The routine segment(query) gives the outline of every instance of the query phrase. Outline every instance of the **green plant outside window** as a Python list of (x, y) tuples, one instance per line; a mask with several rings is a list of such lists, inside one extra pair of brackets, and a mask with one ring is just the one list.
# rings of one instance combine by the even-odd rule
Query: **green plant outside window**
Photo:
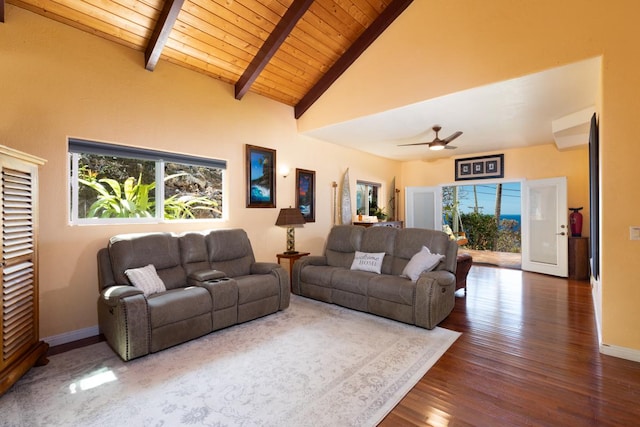
[[(221, 219), (223, 215), (223, 168), (179, 162), (166, 162), (161, 159), (154, 160), (90, 153), (77, 153), (78, 149), (70, 154), (72, 199), (72, 223), (99, 223), (104, 221), (128, 219), (134, 221), (209, 219)], [(157, 182), (163, 182), (162, 186), (157, 186)]]

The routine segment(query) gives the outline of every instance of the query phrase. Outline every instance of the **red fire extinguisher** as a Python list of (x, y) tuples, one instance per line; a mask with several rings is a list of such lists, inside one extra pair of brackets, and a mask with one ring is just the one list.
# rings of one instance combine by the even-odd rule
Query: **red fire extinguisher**
[(582, 214), (579, 211), (583, 209), (583, 206), (578, 208), (568, 208), (573, 212), (569, 216), (570, 228), (572, 237), (581, 237), (583, 218)]

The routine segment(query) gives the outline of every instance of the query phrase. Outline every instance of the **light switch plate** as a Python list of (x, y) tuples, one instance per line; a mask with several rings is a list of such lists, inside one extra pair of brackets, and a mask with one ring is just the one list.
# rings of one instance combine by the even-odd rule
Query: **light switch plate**
[(640, 240), (640, 226), (631, 226), (630, 229), (630, 240)]

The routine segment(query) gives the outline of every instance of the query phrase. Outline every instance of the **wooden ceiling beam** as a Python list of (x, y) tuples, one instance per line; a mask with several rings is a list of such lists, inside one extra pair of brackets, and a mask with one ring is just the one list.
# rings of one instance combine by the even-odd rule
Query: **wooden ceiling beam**
[(322, 95), (357, 59), (393, 22), (414, 0), (393, 0), (375, 20), (347, 50), (294, 107), (294, 115), (296, 119), (302, 116)]
[(145, 51), (145, 68), (150, 71), (154, 70), (166, 43), (180, 11), (184, 3), (184, 0), (166, 0), (163, 9), (157, 22)]
[(239, 100), (244, 96), (254, 82), (289, 35), (297, 23), (315, 0), (295, 0), (283, 16), (275, 28), (267, 38), (262, 46), (240, 78), (235, 85), (235, 98)]

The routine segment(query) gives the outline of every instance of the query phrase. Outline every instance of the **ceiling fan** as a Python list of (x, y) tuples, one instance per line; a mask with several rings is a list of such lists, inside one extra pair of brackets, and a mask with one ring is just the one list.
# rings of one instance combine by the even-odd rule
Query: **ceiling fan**
[(435, 131), (436, 135), (434, 140), (430, 142), (426, 142), (407, 144), (402, 144), (398, 146), (428, 145), (431, 150), (453, 149), (458, 148), (453, 146), (448, 146), (449, 143), (464, 133), (460, 131), (456, 132), (444, 139), (439, 139), (438, 134), (442, 126), (436, 125), (431, 128)]

